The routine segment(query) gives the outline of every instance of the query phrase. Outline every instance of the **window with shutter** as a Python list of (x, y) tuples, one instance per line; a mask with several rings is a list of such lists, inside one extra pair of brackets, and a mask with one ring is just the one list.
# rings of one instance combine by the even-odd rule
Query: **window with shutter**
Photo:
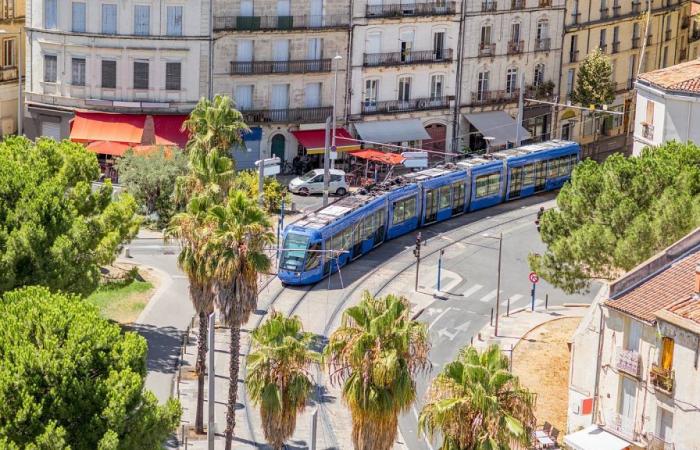
[(72, 2), (72, 32), (86, 32), (86, 2)]
[(149, 63), (141, 61), (135, 61), (133, 67), (133, 89), (149, 89)]
[(172, 90), (177, 91), (181, 90), (181, 63), (177, 62), (170, 62), (166, 64), (166, 90)]
[(16, 39), (7, 39), (3, 41), (3, 64), (5, 67), (12, 66), (16, 65), (15, 57)]
[(44, 82), (51, 83), (56, 83), (57, 79), (57, 55), (44, 55)]
[(248, 110), (252, 109), (253, 93), (253, 85), (240, 85), (235, 87), (235, 98), (234, 98), (237, 109), (242, 110)]
[(110, 60), (102, 60), (102, 88), (116, 89), (116, 80), (117, 62)]
[(171, 36), (179, 36), (183, 34), (182, 30), (183, 26), (183, 6), (167, 6), (167, 34)]
[(136, 5), (134, 8), (134, 34), (139, 35), (150, 35), (150, 6), (146, 5)]
[(53, 29), (57, 28), (57, 19), (58, 13), (57, 4), (57, 0), (44, 0), (44, 24), (45, 28), (49, 29)]
[(75, 86), (85, 86), (86, 72), (86, 60), (83, 58), (72, 58), (72, 79), (71, 83)]
[(102, 4), (102, 34), (117, 34), (117, 4)]

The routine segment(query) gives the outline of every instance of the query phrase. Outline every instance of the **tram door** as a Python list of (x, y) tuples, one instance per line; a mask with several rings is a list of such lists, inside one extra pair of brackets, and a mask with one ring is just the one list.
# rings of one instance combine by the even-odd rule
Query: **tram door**
[(522, 188), (522, 177), (523, 167), (515, 167), (511, 169), (510, 176), (510, 183), (508, 194), (508, 199), (514, 199), (520, 197)]
[(437, 220), (437, 213), (438, 207), (437, 190), (426, 190), (426, 202), (425, 223), (429, 223), (433, 222)]
[(363, 221), (358, 221), (353, 227), (353, 241), (352, 256), (352, 260), (362, 255), (363, 228)]
[(546, 181), (546, 161), (537, 161), (535, 164), (535, 183), (534, 192), (540, 192), (545, 189)]

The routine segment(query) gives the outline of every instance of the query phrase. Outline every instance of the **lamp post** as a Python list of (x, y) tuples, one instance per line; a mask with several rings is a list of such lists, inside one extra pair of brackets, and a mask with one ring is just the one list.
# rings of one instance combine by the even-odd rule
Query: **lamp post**
[[(337, 114), (336, 110), (337, 98), (337, 90), (338, 70), (340, 62), (343, 58), (337, 54), (333, 59), (335, 63), (334, 75), (333, 96), (333, 117), (332, 124), (331, 147), (336, 154), (337, 158), (336, 147), (336, 126)], [(335, 167), (335, 157), (331, 161), (331, 168), (334, 169)]]
[(501, 232), (498, 236), (491, 236), (487, 234), (482, 234), (482, 237), (499, 240), (498, 257), (497, 282), (496, 305), (496, 314), (495, 321), (494, 336), (498, 336), (498, 326), (500, 307), (500, 291), (501, 273), (502, 251), (502, 243), (503, 237)]
[(6, 34), (9, 35), (17, 35), (18, 57), (17, 69), (18, 73), (18, 86), (17, 90), (18, 100), (17, 115), (18, 113), (17, 122), (17, 135), (21, 137), (23, 130), (23, 117), (22, 84), (22, 38), (22, 34), (21, 30), (15, 33), (11, 33), (3, 29), (0, 31), (0, 35)]

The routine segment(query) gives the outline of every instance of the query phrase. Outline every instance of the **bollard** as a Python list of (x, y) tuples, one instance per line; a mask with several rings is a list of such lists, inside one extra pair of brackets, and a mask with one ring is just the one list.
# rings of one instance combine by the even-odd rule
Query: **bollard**
[(493, 326), (494, 310), (492, 307), (491, 309), (490, 326)]
[(125, 256), (127, 258), (131, 258), (130, 249), (131, 248), (127, 246), (124, 250)]
[(317, 434), (318, 412), (318, 407), (313, 412), (311, 418), (311, 432), (310, 443), (309, 450), (316, 450), (317, 446)]
[(473, 335), (470, 340), (470, 345), (474, 346), (473, 345), (474, 339)]
[(506, 316), (509, 317), (510, 305), (510, 297), (508, 297), (507, 302), (507, 312)]
[(545, 308), (547, 311), (548, 307), (548, 292), (545, 296)]

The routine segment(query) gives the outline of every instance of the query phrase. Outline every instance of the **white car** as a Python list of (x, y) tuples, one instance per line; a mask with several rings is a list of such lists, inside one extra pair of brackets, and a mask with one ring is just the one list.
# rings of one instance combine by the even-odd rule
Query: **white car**
[[(299, 177), (293, 179), (289, 184), (289, 191), (295, 193), (306, 195), (323, 192), (324, 184), (324, 169), (314, 169)], [(329, 193), (341, 196), (345, 195), (348, 191), (348, 187), (345, 178), (345, 172), (341, 170), (329, 169), (330, 176), (329, 187)]]

